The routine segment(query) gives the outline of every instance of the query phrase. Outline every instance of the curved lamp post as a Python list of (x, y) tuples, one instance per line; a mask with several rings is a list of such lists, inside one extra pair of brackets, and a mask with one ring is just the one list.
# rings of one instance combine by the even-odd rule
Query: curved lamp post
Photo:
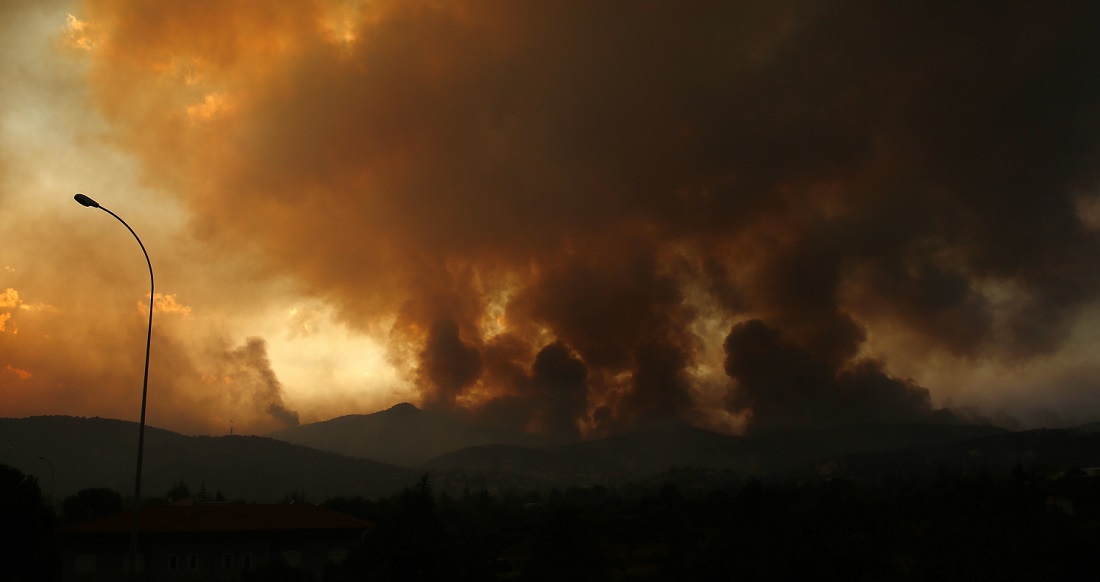
[(77, 202), (86, 207), (98, 208), (106, 212), (123, 224), (136, 239), (145, 257), (148, 266), (150, 279), (150, 298), (144, 374), (140, 414), (138, 442), (131, 531), (128, 560), (130, 577), (135, 577), (134, 564), (139, 527), (140, 490), (141, 484), (142, 466), (148, 380), (154, 293), (154, 285), (153, 272), (147, 251), (135, 231), (120, 217), (91, 198), (81, 193), (77, 193), (74, 198)]
[(50, 460), (43, 456), (38, 456), (38, 458), (46, 462), (49, 467), (51, 476), (51, 487), (49, 499), (50, 508), (53, 510), (54, 505), (55, 477), (54, 468)]

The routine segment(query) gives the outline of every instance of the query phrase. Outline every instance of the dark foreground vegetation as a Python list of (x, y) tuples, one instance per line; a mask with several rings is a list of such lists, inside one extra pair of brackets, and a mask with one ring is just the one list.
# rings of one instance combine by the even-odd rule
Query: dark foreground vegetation
[[(895, 472), (889, 476), (769, 482), (691, 470), (670, 471), (652, 484), (612, 489), (597, 487), (496, 495), (470, 490), (457, 495), (435, 494), (429, 477), (393, 496), (376, 499), (339, 497), (322, 501), (326, 507), (370, 521), (374, 526), (343, 563), (330, 565), (323, 580), (572, 580), (1100, 580), (1100, 479), (1079, 470), (1044, 475), (1019, 465), (1009, 472), (979, 467), (944, 467)], [(52, 529), (57, 524), (118, 508), (122, 497), (100, 490), (85, 491), (64, 501), (60, 516), (45, 507), (35, 479), (2, 465), (0, 571), (16, 580), (54, 580), (58, 571)], [(251, 580), (307, 580), (303, 574), (290, 568), (268, 568), (245, 577)], [(286, 501), (307, 501), (294, 493)]]
[(370, 520), (378, 525), (346, 562), (330, 571), (330, 580), (608, 580), (1083, 580), (1100, 578), (1100, 480), (1077, 471), (1049, 479), (1018, 468), (1007, 475), (983, 470), (934, 470), (924, 475), (897, 476), (872, 482), (836, 479), (813, 482), (768, 484), (754, 479), (712, 490), (689, 490), (669, 482), (645, 494), (596, 488), (502, 497), (472, 492), (457, 498), (433, 496), (427, 480), (391, 499), (330, 499), (326, 506)]

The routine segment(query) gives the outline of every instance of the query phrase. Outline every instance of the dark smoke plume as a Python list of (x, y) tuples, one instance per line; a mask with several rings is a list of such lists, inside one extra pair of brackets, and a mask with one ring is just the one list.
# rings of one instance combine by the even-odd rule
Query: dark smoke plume
[(580, 438), (579, 421), (587, 416), (588, 401), (587, 368), (571, 351), (566, 344), (555, 342), (543, 348), (535, 358), (530, 385), (531, 396), (535, 403), (535, 430), (552, 437), (565, 440)]
[(953, 421), (951, 412), (932, 410), (929, 392), (912, 381), (892, 378), (884, 373), (879, 363), (868, 360), (852, 361), (839, 370), (828, 361), (784, 339), (778, 330), (757, 319), (734, 325), (724, 344), (726, 354), (725, 371), (738, 382), (727, 403), (731, 411), (750, 414), (749, 428), (835, 425), (858, 422), (876, 422)]
[(420, 360), (422, 380), (425, 391), (425, 404), (429, 406), (453, 406), (458, 395), (477, 380), (482, 370), (482, 360), (478, 348), (463, 341), (459, 335), (458, 325), (453, 321), (445, 319), (434, 322), (429, 332), (425, 347)]
[(245, 344), (226, 353), (227, 373), (232, 383), (241, 387), (235, 389), (242, 395), (268, 414), (283, 428), (300, 425), (298, 412), (286, 408), (283, 401), (283, 389), (271, 366), (267, 353), (266, 342), (261, 338), (253, 337), (247, 339)]
[[(414, 379), (426, 406), (564, 436), (576, 427), (601, 432), (690, 418), (714, 380), (720, 332), (738, 320), (725, 341), (725, 370), (735, 381), (727, 408), (758, 426), (937, 419), (928, 389), (891, 376), (899, 361), (1016, 364), (1058, 352), (1081, 314), (1100, 294), (1100, 42), (1095, 41), (1100, 3), (1070, 0), (1050, 9), (1026, 3), (733, 1), (372, 2), (353, 11), (345, 34), (333, 35), (332, 17), (314, 3), (287, 3), (278, 11), (246, 3), (162, 3), (139, 10), (122, 0), (97, 6), (90, 18), (104, 33), (92, 67), (95, 96), (115, 136), (144, 162), (144, 171), (187, 202), (195, 235), (227, 252), (250, 248), (267, 271), (296, 280), (335, 306), (348, 325), (371, 332), (391, 323), (392, 358)], [(190, 84), (177, 83), (165, 63), (188, 63)]]

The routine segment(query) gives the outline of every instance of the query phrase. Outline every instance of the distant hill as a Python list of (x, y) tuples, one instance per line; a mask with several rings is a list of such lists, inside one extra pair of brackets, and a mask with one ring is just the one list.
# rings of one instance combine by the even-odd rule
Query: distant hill
[(744, 437), (721, 434), (685, 425), (676, 425), (568, 444), (551, 444), (536, 436), (488, 431), (405, 403), (369, 415), (350, 415), (279, 431), (268, 436), (289, 442), (346, 455), (435, 471), (457, 470), (519, 474), (553, 483), (606, 483), (650, 476), (673, 467), (693, 467), (740, 470), (747, 473), (764, 474), (809, 466), (822, 459), (848, 454), (933, 445), (1004, 433), (1005, 429), (991, 426), (919, 424), (866, 424), (824, 428), (798, 428), (765, 430)]
[(1100, 421), (1095, 421), (1074, 427), (1074, 430), (1090, 433), (1096, 432), (1100, 432)]
[(785, 472), (811, 466), (823, 460), (852, 454), (925, 448), (945, 444), (1010, 434), (1008, 430), (988, 425), (903, 423), (893, 424), (863, 423), (833, 427), (772, 429), (755, 432), (746, 438), (751, 458), (749, 468), (754, 472), (766, 473)]
[(685, 425), (678, 425), (612, 436), (603, 439), (555, 447), (558, 452), (572, 459), (584, 471), (603, 471), (607, 477), (613, 480), (626, 480), (648, 477), (674, 467), (727, 468), (746, 470), (748, 455), (743, 437), (722, 434)]
[(494, 444), (525, 446), (538, 446), (547, 444), (546, 440), (536, 435), (498, 431), (467, 425), (442, 415), (419, 409), (410, 403), (402, 403), (385, 410), (370, 414), (346, 415), (329, 420), (290, 428), (269, 434), (270, 438), (346, 455), (406, 466), (415, 466), (442, 454), (468, 447)]
[[(263, 437), (245, 436), (202, 437), (184, 435), (151, 427), (146, 427), (142, 489), (143, 496), (163, 496), (177, 480), (183, 479), (195, 493), (203, 483), (210, 494), (220, 490), (229, 499), (242, 498), (249, 501), (274, 501), (295, 491), (304, 492), (309, 499), (320, 500), (326, 496), (349, 495), (380, 496), (390, 494), (414, 483), (418, 475), (412, 470), (382, 463), (334, 454)], [(0, 445), (6, 453), (8, 464), (37, 477), (44, 495), (49, 495), (53, 486), (57, 500), (87, 487), (107, 487), (125, 495), (132, 494), (138, 428), (136, 423), (112, 419), (57, 416), (0, 419)], [(52, 483), (49, 466), (40, 456), (50, 460), (57, 483)]]
[(773, 475), (786, 476), (816, 472), (816, 464), (846, 455), (912, 448), (926, 448), (942, 444), (1007, 434), (1005, 430), (989, 426), (914, 424), (896, 425), (866, 424), (818, 429), (793, 429), (766, 431), (743, 437), (727, 435), (682, 425), (625, 434), (591, 441), (532, 449), (517, 447), (487, 446), (471, 447), (439, 456), (420, 465), (452, 489), (465, 487), (497, 489), (603, 485), (613, 485), (650, 479), (675, 468), (689, 468), (736, 472), (746, 475)]
[[(472, 490), (511, 491), (649, 482), (673, 471), (686, 478), (703, 479), (712, 474), (726, 480), (737, 475), (804, 478), (826, 467), (852, 476), (880, 473), (902, 467), (978, 464), (1010, 468), (1015, 462), (1057, 469), (1100, 466), (1100, 433), (1075, 429), (1011, 432), (988, 426), (906, 424), (761, 431), (745, 436), (725, 435), (684, 425), (660, 428), (570, 444), (520, 446), (521, 437), (485, 432), (405, 404), (375, 414), (346, 417), (278, 433), (282, 436), (348, 453), (328, 452), (267, 437), (243, 436), (195, 437), (150, 427), (146, 431), (143, 488), (145, 496), (162, 496), (181, 478), (196, 492), (203, 484), (210, 494), (220, 490), (226, 497), (269, 502), (298, 491), (317, 501), (327, 496), (385, 496), (413, 484), (422, 473), (429, 472), (438, 491)], [(53, 416), (0, 420), (0, 448), (11, 465), (37, 477), (46, 496), (53, 485), (57, 500), (87, 487), (108, 487), (125, 495), (132, 491), (137, 424), (112, 419)], [(421, 460), (406, 467), (349, 456), (355, 454), (398, 460)], [(47, 457), (55, 470), (56, 483), (52, 482), (48, 464), (38, 457)]]
[(740, 468), (744, 465), (739, 437), (720, 434), (687, 426), (675, 426), (615, 436), (592, 441), (536, 448), (494, 445), (471, 447), (447, 453), (418, 466), (430, 472), (444, 489), (454, 490), (462, 488), (500, 490), (546, 489), (553, 487), (615, 485), (652, 476), (673, 467)]
[(840, 460), (839, 467), (841, 474), (862, 477), (880, 475), (893, 471), (912, 471), (927, 467), (980, 467), (999, 470), (1009, 470), (1017, 465), (1045, 474), (1054, 474), (1068, 469), (1100, 467), (1100, 432), (1087, 432), (1076, 429), (1037, 429), (1019, 432), (1013, 432), (901, 451), (874, 452), (852, 455)]

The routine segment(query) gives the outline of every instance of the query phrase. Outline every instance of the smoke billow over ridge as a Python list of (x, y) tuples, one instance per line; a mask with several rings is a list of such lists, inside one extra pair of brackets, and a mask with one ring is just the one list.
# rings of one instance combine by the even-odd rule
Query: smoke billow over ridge
[[(1100, 7), (1075, 1), (1047, 11), (1019, 3), (994, 7), (938, 2), (561, 2), (545, 5), (504, 2), (283, 2), (276, 6), (203, 1), (174, 4), (88, 1), (85, 15), (101, 39), (91, 52), (94, 95), (117, 137), (193, 212), (192, 232), (214, 245), (255, 252), (267, 271), (292, 277), (337, 308), (346, 322), (366, 332), (389, 320), (393, 356), (418, 386), (425, 406), (563, 438), (700, 418), (702, 376), (721, 368), (728, 375), (725, 412), (755, 426), (811, 425), (858, 421), (952, 420), (916, 381), (892, 376), (890, 353), (877, 353), (869, 338), (904, 332), (913, 356), (938, 353), (980, 360), (1025, 360), (1058, 350), (1079, 311), (1097, 300), (1100, 248), (1093, 208), (1100, 196), (1100, 45), (1094, 38)], [(250, 342), (232, 357), (252, 362), (280, 423), (298, 419), (282, 406), (262, 345)], [(718, 325), (723, 337), (702, 334)]]

